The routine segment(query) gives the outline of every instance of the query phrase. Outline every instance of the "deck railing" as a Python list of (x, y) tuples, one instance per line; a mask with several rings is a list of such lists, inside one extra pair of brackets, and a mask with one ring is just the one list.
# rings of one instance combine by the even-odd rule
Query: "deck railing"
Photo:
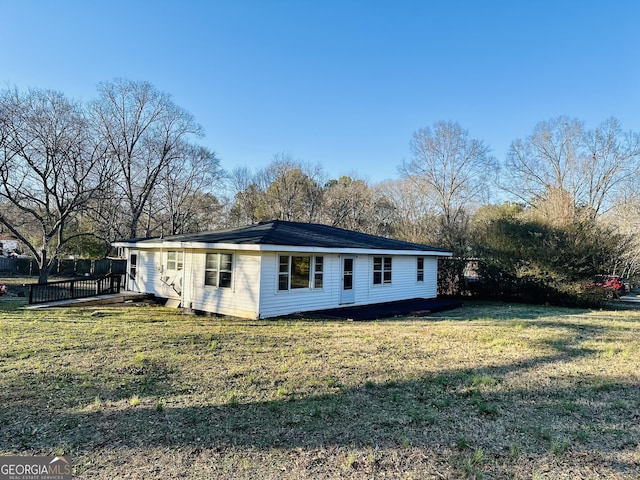
[(74, 279), (50, 282), (43, 284), (31, 284), (29, 290), (29, 304), (34, 304), (66, 300), (119, 293), (122, 286), (122, 275), (113, 273), (99, 277), (83, 277)]

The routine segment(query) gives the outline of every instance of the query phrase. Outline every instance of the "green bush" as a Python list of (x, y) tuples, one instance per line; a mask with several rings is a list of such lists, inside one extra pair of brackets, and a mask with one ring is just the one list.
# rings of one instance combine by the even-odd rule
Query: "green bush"
[(610, 271), (614, 262), (622, 239), (592, 220), (575, 220), (563, 226), (554, 226), (528, 219), (511, 217), (488, 220), (475, 230), (475, 252), (478, 258), (478, 272), (483, 281), (475, 289), (476, 294), (485, 298), (511, 300), (533, 303), (572, 306), (591, 306), (600, 305), (611, 297), (611, 290), (585, 287), (595, 274)]

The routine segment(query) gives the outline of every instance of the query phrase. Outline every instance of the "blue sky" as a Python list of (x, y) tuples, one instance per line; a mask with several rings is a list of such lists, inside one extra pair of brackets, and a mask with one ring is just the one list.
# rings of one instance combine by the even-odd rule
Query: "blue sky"
[(287, 151), (303, 162), (322, 164), (330, 178), (353, 172), (373, 182), (398, 177), (397, 167), (410, 156), (408, 145), (413, 132), (440, 120), (457, 120), (472, 136), (488, 144), (502, 161), (511, 141), (531, 134), (536, 123), (561, 115), (579, 118), (592, 128), (610, 116), (617, 117), (625, 130), (640, 130), (640, 3), (634, 0), (476, 1), (277, 0), (189, 1), (0, 0), (0, 86), (53, 88), (79, 100), (94, 98), (97, 83), (118, 77), (149, 82), (172, 95), (175, 102), (193, 114), (207, 134), (201, 142), (217, 152), (225, 169), (245, 166), (255, 170), (267, 165), (276, 153)]

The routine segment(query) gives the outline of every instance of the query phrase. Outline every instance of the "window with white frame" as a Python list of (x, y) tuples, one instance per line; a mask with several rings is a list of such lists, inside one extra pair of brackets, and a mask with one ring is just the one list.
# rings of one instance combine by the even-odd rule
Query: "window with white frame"
[(319, 256), (305, 256), (279, 255), (278, 282), (278, 290), (283, 291), (297, 289), (321, 289), (323, 285), (323, 278), (324, 266), (323, 257)]
[(217, 253), (206, 253), (205, 276), (205, 285), (223, 288), (231, 288), (232, 278), (232, 253)]
[(178, 271), (183, 270), (184, 266), (184, 252), (180, 251), (167, 251), (167, 271)]
[(290, 256), (280, 256), (279, 259), (278, 289), (279, 290), (289, 290), (289, 274)]
[(322, 255), (318, 257), (315, 257), (314, 272), (314, 283), (313, 288), (319, 289), (323, 287), (323, 270), (324, 264)]
[(422, 257), (417, 257), (417, 282), (424, 282), (424, 258)]
[(373, 284), (376, 285), (391, 284), (392, 278), (392, 257), (373, 257)]

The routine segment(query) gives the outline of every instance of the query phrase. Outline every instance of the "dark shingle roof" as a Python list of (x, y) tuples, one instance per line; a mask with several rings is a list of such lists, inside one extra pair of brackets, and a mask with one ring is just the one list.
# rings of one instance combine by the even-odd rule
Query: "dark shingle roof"
[[(321, 247), (326, 248), (350, 248), (394, 250), (437, 251), (448, 251), (443, 249), (337, 228), (325, 225), (275, 220), (247, 226), (200, 233), (168, 236), (163, 237), (163, 241), (240, 244)], [(157, 242), (158, 238), (139, 240), (136, 243)]]

